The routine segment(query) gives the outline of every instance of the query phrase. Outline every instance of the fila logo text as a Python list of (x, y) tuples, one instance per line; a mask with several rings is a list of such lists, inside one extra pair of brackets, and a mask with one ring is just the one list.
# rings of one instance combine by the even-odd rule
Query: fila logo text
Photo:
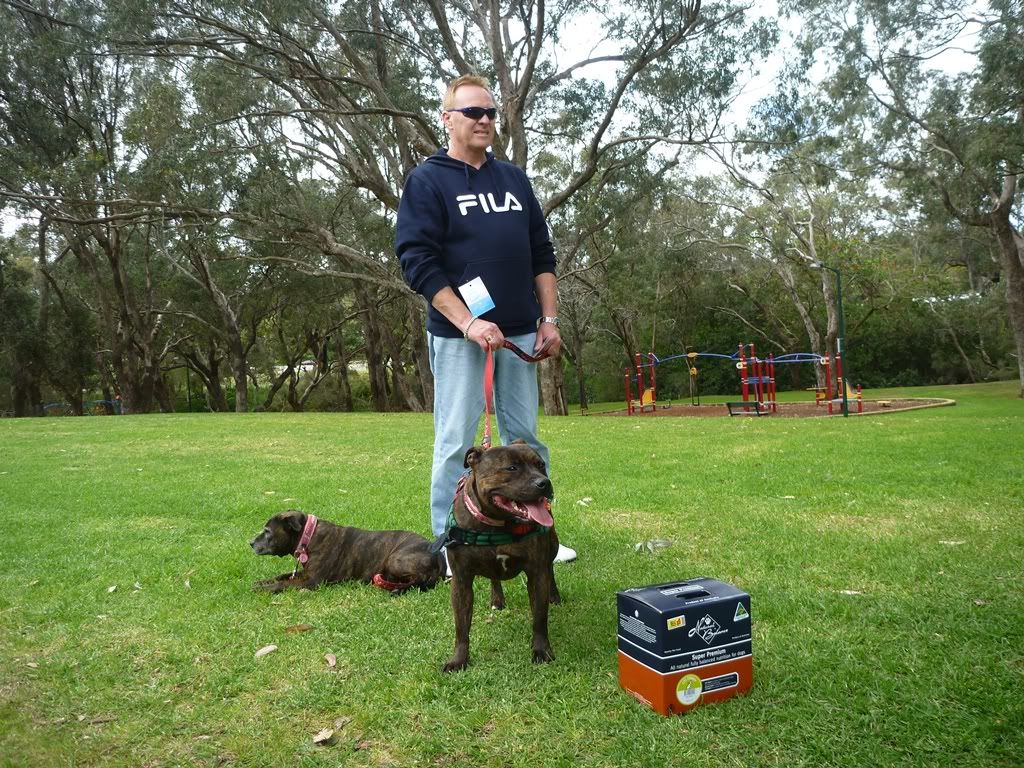
[(494, 197), (493, 193), (475, 195), (471, 194), (460, 195), (456, 197), (461, 215), (466, 216), (469, 208), (479, 206), (486, 213), (494, 212), (498, 213), (512, 211), (523, 211), (522, 205), (511, 192), (506, 192), (504, 204), (499, 206)]

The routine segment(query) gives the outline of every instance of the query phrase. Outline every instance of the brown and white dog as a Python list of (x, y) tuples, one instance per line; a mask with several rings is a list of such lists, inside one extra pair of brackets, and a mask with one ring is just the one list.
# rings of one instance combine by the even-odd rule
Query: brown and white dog
[(255, 583), (254, 589), (278, 592), (289, 588), (312, 589), (321, 585), (349, 581), (372, 583), (400, 594), (412, 588), (426, 590), (434, 587), (444, 574), (444, 558), (430, 551), (431, 542), (416, 533), (401, 530), (371, 531), (336, 525), (296, 510), (289, 510), (271, 517), (262, 530), (250, 543), (254, 552), (259, 555), (294, 556), (300, 563), (296, 571)]
[(473, 580), (477, 575), (490, 579), (492, 607), (504, 608), (504, 596), (500, 582), (525, 572), (532, 617), (532, 649), (534, 662), (548, 662), (554, 659), (548, 636), (548, 603), (559, 603), (561, 598), (554, 577), (553, 562), (558, 549), (558, 540), (550, 510), (553, 489), (540, 456), (523, 441), (514, 441), (511, 445), (469, 449), (464, 464), (471, 472), (460, 484), (453, 506), (455, 525), (446, 535), (447, 556), (452, 575), (451, 597), (455, 627), (455, 645), (453, 657), (442, 667), (445, 673), (464, 669), (469, 662), (469, 638), (473, 606)]

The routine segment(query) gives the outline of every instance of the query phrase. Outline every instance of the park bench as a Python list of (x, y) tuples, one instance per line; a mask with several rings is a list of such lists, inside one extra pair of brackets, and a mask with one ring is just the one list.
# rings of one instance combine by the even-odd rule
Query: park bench
[(730, 416), (740, 415), (743, 416), (764, 416), (772, 414), (770, 408), (764, 407), (760, 402), (754, 401), (734, 401), (726, 403)]

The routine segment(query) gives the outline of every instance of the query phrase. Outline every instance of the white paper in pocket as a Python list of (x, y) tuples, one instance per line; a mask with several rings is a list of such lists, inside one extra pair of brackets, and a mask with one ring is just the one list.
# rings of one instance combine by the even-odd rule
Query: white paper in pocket
[(477, 317), (495, 308), (495, 304), (481, 278), (477, 277), (462, 285), (458, 289), (473, 316)]

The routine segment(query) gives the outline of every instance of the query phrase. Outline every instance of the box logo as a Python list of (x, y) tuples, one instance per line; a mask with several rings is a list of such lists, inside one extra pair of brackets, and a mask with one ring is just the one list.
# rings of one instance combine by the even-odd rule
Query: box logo
[(672, 630), (681, 628), (685, 627), (685, 615), (681, 615), (676, 617), (670, 618), (667, 621), (667, 629)]
[(709, 614), (705, 614), (689, 632), (687, 637), (693, 637), (695, 634), (702, 639), (705, 643), (710, 645), (716, 636), (726, 632)]
[(738, 603), (735, 612), (733, 621), (736, 622), (749, 618), (749, 613), (746, 609), (742, 603)]

